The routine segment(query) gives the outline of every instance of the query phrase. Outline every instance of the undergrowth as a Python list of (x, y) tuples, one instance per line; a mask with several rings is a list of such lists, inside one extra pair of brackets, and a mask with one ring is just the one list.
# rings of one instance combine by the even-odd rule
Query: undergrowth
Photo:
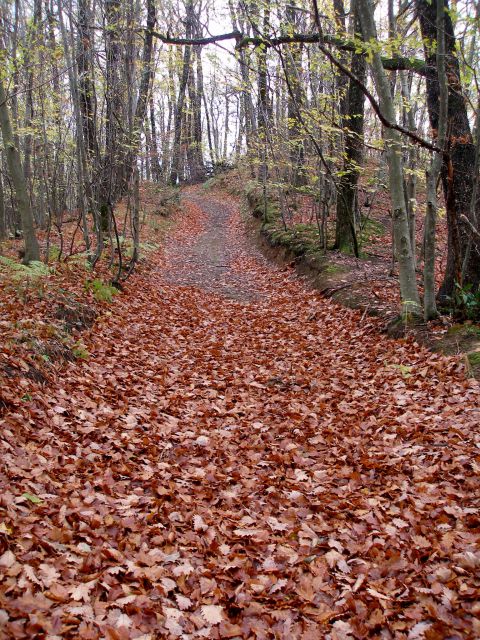
[(99, 278), (95, 278), (97, 279), (91, 280), (86, 279), (85, 286), (86, 291), (92, 291), (94, 296), (96, 300), (100, 301), (109, 302), (109, 303), (113, 301), (113, 297), (119, 293), (118, 289), (111, 285), (104, 282)]

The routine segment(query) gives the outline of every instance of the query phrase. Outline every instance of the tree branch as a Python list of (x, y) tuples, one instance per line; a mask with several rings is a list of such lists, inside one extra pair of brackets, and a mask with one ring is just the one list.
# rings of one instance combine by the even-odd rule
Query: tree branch
[(173, 37), (168, 34), (162, 34), (156, 31), (151, 31), (152, 35), (166, 44), (179, 45), (179, 46), (186, 45), (197, 45), (201, 46), (227, 40), (235, 40), (238, 42), (242, 40), (243, 36), (239, 31), (233, 31), (228, 33), (198, 38), (185, 38)]
[(461, 213), (460, 218), (460, 219), (468, 225), (473, 234), (479, 238), (480, 238), (480, 233), (479, 231), (472, 223), (467, 217), (466, 215), (462, 214)]
[[(354, 41), (346, 40), (328, 34), (322, 35), (318, 33), (283, 35), (274, 37), (266, 36), (247, 36), (236, 30), (228, 33), (198, 38), (187, 38), (175, 37), (155, 31), (151, 32), (153, 36), (166, 44), (181, 46), (190, 45), (197, 45), (202, 46), (228, 40), (236, 40), (235, 48), (239, 49), (249, 46), (257, 47), (262, 46), (269, 48), (285, 44), (312, 44), (321, 43), (331, 45), (343, 51), (356, 51), (359, 47)], [(425, 62), (417, 58), (399, 57), (385, 58), (381, 59), (386, 70), (409, 70), (426, 77), (428, 68)]]
[(368, 89), (364, 83), (362, 82), (341, 62), (324, 46), (323, 34), (319, 17), (317, 0), (313, 0), (315, 15), (315, 19), (317, 26), (320, 39), (318, 43), (318, 47), (323, 54), (343, 73), (349, 77), (352, 81), (356, 83), (367, 98), (379, 119), (385, 127), (396, 130), (405, 135), (421, 146), (432, 151), (443, 152), (442, 149), (419, 136), (410, 130), (387, 119), (382, 112), (380, 106), (373, 95)]

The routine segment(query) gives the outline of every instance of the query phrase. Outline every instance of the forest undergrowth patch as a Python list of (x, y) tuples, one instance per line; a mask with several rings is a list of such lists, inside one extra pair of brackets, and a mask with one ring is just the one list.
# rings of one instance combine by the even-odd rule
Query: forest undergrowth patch
[[(19, 263), (18, 250), (21, 239), (12, 238), (2, 243), (3, 254), (0, 258), (0, 404), (7, 405), (19, 398), (32, 396), (31, 381), (47, 384), (61, 371), (66, 361), (89, 358), (89, 353), (81, 335), (91, 329), (97, 319), (110, 314), (117, 295), (121, 294), (118, 287), (111, 284), (117, 265), (105, 254), (93, 271), (90, 267), (82, 237), (78, 232), (77, 221), (73, 218), (59, 227), (45, 230), (39, 234), (43, 254), (48, 256), (48, 262), (34, 262), (27, 266)], [(146, 268), (145, 260), (158, 250), (175, 223), (175, 213), (178, 209), (178, 190), (159, 191), (157, 186), (146, 183), (141, 187), (142, 226), (140, 248), (141, 261), (139, 268)], [(128, 258), (130, 239), (126, 234), (120, 237), (120, 245)], [(121, 202), (115, 212), (120, 221), (125, 215), (125, 203)]]

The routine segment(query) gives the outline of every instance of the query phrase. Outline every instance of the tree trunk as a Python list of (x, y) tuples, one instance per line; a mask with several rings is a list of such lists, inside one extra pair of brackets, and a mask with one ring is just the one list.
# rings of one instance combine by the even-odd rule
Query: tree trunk
[[(462, 221), (462, 215), (468, 218), (474, 185), (475, 147), (473, 143), (465, 98), (462, 86), (453, 25), (447, 2), (445, 4), (445, 32), (446, 70), (448, 85), (447, 153), (444, 157), (441, 173), (446, 205), (448, 230), (448, 248), (446, 273), (438, 295), (441, 302), (454, 293), (455, 282), (472, 284), (474, 292), (480, 283), (480, 251), (477, 245), (473, 246), (468, 258), (462, 280), (462, 261), (468, 247), (472, 232), (468, 225)], [(427, 65), (427, 102), (431, 126), (434, 132), (438, 131), (439, 113), (439, 80), (435, 50), (430, 44), (436, 41), (436, 22), (437, 2), (428, 0), (415, 0), (425, 47), (425, 54)]]
[[(76, 131), (76, 159), (79, 184), (78, 187), (78, 204), (81, 211), (84, 240), (87, 252), (90, 258), (90, 241), (88, 227), (87, 214), (85, 204), (85, 196), (90, 205), (93, 205), (92, 191), (88, 177), (87, 154), (85, 141), (82, 132), (82, 119), (79, 95), (77, 69), (76, 65), (73, 64), (71, 50), (66, 28), (63, 17), (62, 4), (58, 4), (58, 17), (65, 58), (68, 66), (68, 75), (69, 85), (75, 119)], [(70, 4), (70, 25), (72, 17)]]
[[(290, 181), (292, 185), (299, 187), (305, 184), (306, 180), (304, 169), (304, 159), (303, 129), (300, 112), (304, 101), (304, 93), (302, 83), (302, 52), (301, 45), (291, 44), (285, 54), (285, 72), (288, 78), (289, 90), (287, 94), (287, 121), (290, 170), (291, 176)], [(294, 0), (287, 7), (286, 11), (287, 23), (287, 32), (297, 32), (297, 8)]]
[[(247, 58), (247, 53), (246, 49), (242, 48), (236, 53), (238, 60), (242, 82), (241, 87), (241, 98), (244, 117), (245, 131), (245, 142), (248, 154), (252, 151), (252, 135), (255, 129), (255, 115), (249, 73), (249, 62)], [(240, 24), (240, 18), (237, 14), (232, 0), (228, 0), (229, 7), (232, 26), (235, 31), (245, 31), (243, 24)]]
[(5, 204), (4, 195), (3, 182), (2, 177), (0, 171), (0, 241), (5, 240), (7, 236), (7, 226)]
[[(417, 204), (416, 197), (416, 191), (417, 179), (415, 171), (418, 157), (418, 148), (409, 140), (406, 152), (406, 162), (409, 170), (409, 174), (405, 180), (405, 196), (409, 219), (410, 237), (416, 265), (416, 208)], [(402, 95), (406, 103), (403, 109), (403, 125), (411, 131), (415, 132), (417, 128), (412, 107), (410, 104), (411, 96), (410, 88), (406, 71), (400, 71), (399, 76)]]
[(27, 34), (27, 44), (25, 56), (25, 65), (27, 72), (27, 88), (25, 98), (25, 122), (24, 155), (23, 169), (26, 183), (30, 193), (30, 201), (34, 202), (34, 195), (33, 191), (31, 162), (34, 139), (34, 109), (33, 92), (35, 59), (34, 52), (40, 50), (40, 43), (38, 37), (38, 30), (42, 17), (42, 5), (40, 0), (35, 0), (34, 5), (33, 20)]
[[(435, 293), (435, 237), (437, 210), (437, 184), (443, 161), (443, 152), (435, 152), (430, 169), (427, 173), (427, 208), (425, 221), (424, 264), (424, 316), (427, 321), (433, 319), (438, 315), (436, 306)], [(436, 18), (437, 46), (436, 59), (439, 84), (439, 111), (437, 143), (440, 149), (444, 149), (447, 130), (448, 98), (448, 89), (445, 60), (445, 11), (444, 0), (437, 0), (437, 14)]]
[[(343, 175), (340, 180), (337, 198), (335, 247), (341, 251), (350, 250), (358, 251), (355, 225), (356, 225), (355, 213), (357, 206), (357, 188), (361, 167), (363, 163), (364, 107), (365, 96), (362, 90), (355, 81), (349, 80), (346, 101), (346, 110), (343, 121), (345, 140)], [(364, 85), (366, 80), (366, 63), (365, 56), (352, 52), (351, 67), (352, 72)], [(361, 27), (358, 15), (357, 3), (355, 3), (354, 13), (355, 33), (359, 32)]]
[[(51, 0), (51, 5), (46, 9), (46, 15), (48, 28), (47, 37), (54, 75), (53, 80), (53, 99), (54, 119), (58, 140), (58, 144), (51, 160), (55, 162), (55, 169), (49, 177), (51, 197), (51, 207), (54, 216), (60, 223), (62, 214), (66, 206), (66, 196), (65, 173), (64, 158), (61, 150), (60, 143), (62, 136), (62, 94), (59, 79), (59, 73), (56, 55), (56, 51), (55, 20), (53, 12), (53, 0)], [(49, 154), (47, 150), (47, 163), (50, 167)]]
[(105, 0), (105, 12), (106, 42), (105, 47), (106, 55), (105, 78), (105, 148), (102, 160), (98, 202), (100, 215), (100, 224), (103, 232), (108, 231), (115, 201), (122, 188), (122, 181), (123, 165), (121, 155), (122, 133), (119, 123), (122, 113), (122, 90), (120, 72), (121, 57), (120, 28), (121, 6), (120, 0)]
[(95, 95), (95, 89), (92, 74), (92, 39), (89, 25), (90, 21), (90, 13), (89, 0), (78, 0), (78, 30), (77, 59), (78, 81), (78, 95), (79, 99), (83, 133), (89, 164), (98, 162), (99, 151), (98, 144), (95, 117), (96, 104)]
[[(257, 120), (258, 139), (260, 146), (260, 154), (261, 160), (259, 168), (258, 178), (262, 183), (266, 182), (268, 176), (267, 159), (267, 145), (268, 129), (271, 118), (271, 107), (269, 98), (267, 66), (267, 48), (263, 47), (257, 51), (258, 95)], [(267, 1), (264, 6), (263, 23), (263, 32), (267, 33), (269, 28), (270, 16), (270, 0)]]
[(197, 75), (196, 79), (193, 64), (193, 58), (191, 61), (191, 69), (189, 73), (188, 84), (188, 90), (190, 102), (190, 117), (191, 123), (189, 140), (187, 152), (189, 160), (190, 178), (193, 183), (203, 182), (206, 174), (203, 157), (202, 140), (201, 106), (203, 90), (203, 75), (202, 71), (198, 72), (201, 67), (201, 57), (200, 48), (194, 47), (194, 58), (196, 58)]
[(0, 81), (0, 125), (7, 162), (10, 175), (15, 192), (17, 205), (20, 216), (24, 239), (24, 251), (23, 262), (27, 264), (32, 261), (36, 261), (40, 260), (40, 253), (39, 246), (35, 232), (33, 215), (28, 195), (27, 184), (21, 162), (19, 151), (15, 144), (7, 102), (7, 97), (3, 83), (3, 81)]
[[(411, 246), (407, 211), (404, 193), (404, 180), (402, 162), (402, 143), (400, 135), (397, 130), (385, 127), (384, 136), (387, 149), (387, 157), (389, 172), (389, 181), (391, 196), (394, 240), (399, 269), (400, 290), (402, 306), (402, 318), (406, 321), (419, 316), (421, 311), (413, 255)], [(377, 38), (371, 0), (359, 0), (358, 5), (364, 40), (374, 45), (370, 51), (372, 72), (382, 112), (389, 122), (396, 123), (396, 114), (389, 81), (383, 66), (381, 57), (375, 45)]]
[[(179, 181), (180, 177), (181, 146), (182, 124), (184, 117), (184, 109), (187, 86), (191, 69), (191, 46), (185, 46), (184, 50), (181, 76), (177, 102), (175, 107), (174, 120), (174, 135), (170, 181), (172, 185), (176, 185)], [(186, 9), (186, 38), (191, 38), (193, 34), (194, 22), (194, 12), (193, 1), (189, 0)]]
[(152, 177), (155, 182), (160, 182), (162, 174), (159, 158), (158, 144), (155, 114), (153, 91), (152, 89), (149, 98), (150, 126), (151, 145), (150, 149)]
[(155, 27), (156, 17), (154, 0), (147, 0), (147, 23), (146, 32), (142, 57), (142, 73), (136, 106), (133, 122), (131, 138), (128, 145), (128, 150), (126, 154), (123, 176), (124, 181), (123, 186), (122, 193), (126, 193), (137, 157), (141, 138), (141, 133), (144, 123), (146, 114), (149, 95), (153, 74), (152, 62), (153, 40), (152, 32)]

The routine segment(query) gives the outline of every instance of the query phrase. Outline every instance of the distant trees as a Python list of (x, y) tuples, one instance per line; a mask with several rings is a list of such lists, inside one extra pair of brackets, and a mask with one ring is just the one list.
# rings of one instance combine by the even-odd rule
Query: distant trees
[[(465, 11), (453, 12), (445, 0), (417, 0), (411, 5), (389, 2), (375, 14), (371, 0), (335, 0), (332, 4), (311, 0), (225, 0), (139, 1), (113, 0), (0, 0), (2, 69), (0, 111), (2, 134), (2, 195), (0, 199), (0, 234), (23, 230), (26, 261), (40, 258), (35, 229), (77, 214), (92, 263), (99, 259), (105, 247), (118, 245), (115, 212), (119, 200), (135, 188), (135, 175), (169, 185), (203, 181), (214, 167), (228, 160), (245, 161), (249, 174), (278, 195), (285, 225), (299, 198), (310, 197), (323, 245), (359, 255), (363, 220), (362, 206), (380, 187), (380, 175), (387, 161), (394, 228), (394, 246), (404, 307), (421, 308), (415, 272), (425, 256), (427, 290), (435, 284), (435, 196), (439, 189), (430, 181), (427, 219), (417, 201), (417, 186), (423, 183), (433, 153), (441, 164), (441, 182), (448, 226), (448, 253), (445, 278), (440, 290), (441, 302), (451, 298), (457, 286), (480, 286), (480, 253), (478, 245), (479, 118), (478, 113), (478, 23), (480, 12), (477, 0), (465, 0)], [(445, 70), (438, 55), (438, 18), (444, 16)], [(447, 86), (445, 136), (439, 134), (442, 87)], [(209, 17), (213, 14), (216, 24), (227, 21), (224, 34), (210, 35)], [(418, 251), (415, 240), (425, 221), (425, 251)], [(334, 219), (334, 236), (327, 234), (327, 221)], [(427, 317), (435, 313), (429, 297)]]
[[(3, 50), (6, 71), (0, 90), (0, 116), (6, 163), (16, 201), (14, 214), (9, 222), (14, 225), (18, 211), (25, 243), (25, 261), (37, 260), (40, 256), (34, 225), (45, 226), (47, 219), (61, 220), (64, 213), (80, 211), (86, 247), (94, 264), (103, 252), (105, 233), (113, 241), (116, 235), (115, 206), (131, 187), (131, 178), (136, 168), (153, 81), (153, 33), (156, 23), (155, 0), (132, 4), (123, 0), (79, 0), (73, 3), (35, 1), (33, 11), (20, 0), (16, 0), (12, 19), (10, 2), (2, 4)], [(26, 49), (20, 52), (17, 34), (21, 30), (27, 34)], [(19, 89), (10, 96), (6, 87), (14, 80)], [(97, 241), (92, 249), (89, 230), (93, 226)], [(13, 34), (8, 26), (13, 23), (15, 28)], [(20, 121), (23, 110), (25, 125)]]

